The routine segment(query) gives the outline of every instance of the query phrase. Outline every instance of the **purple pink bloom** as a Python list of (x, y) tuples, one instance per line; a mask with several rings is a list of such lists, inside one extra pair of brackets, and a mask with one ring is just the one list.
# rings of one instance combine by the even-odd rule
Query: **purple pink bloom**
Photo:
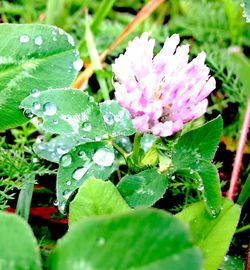
[(150, 132), (157, 136), (170, 136), (182, 129), (184, 124), (203, 115), (206, 111), (208, 103), (207, 97), (215, 88), (216, 84), (214, 78), (209, 75), (210, 70), (205, 64), (206, 53), (202, 52), (190, 62), (188, 62), (189, 54), (189, 45), (184, 45), (178, 46), (180, 39), (178, 34), (173, 35), (165, 41), (164, 45), (160, 52), (154, 56), (153, 49), (154, 51), (155, 40), (148, 37), (148, 33), (143, 33), (141, 37), (137, 37), (129, 43), (125, 53), (120, 55), (112, 66), (113, 71), (117, 80), (114, 84), (116, 98), (119, 104), (130, 112), (135, 128), (140, 132)]

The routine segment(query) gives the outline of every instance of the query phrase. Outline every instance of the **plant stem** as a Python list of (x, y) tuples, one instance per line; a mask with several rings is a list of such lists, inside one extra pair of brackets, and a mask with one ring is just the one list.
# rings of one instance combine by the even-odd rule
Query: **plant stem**
[(112, 140), (112, 144), (115, 149), (124, 157), (125, 161), (127, 160), (128, 154), (118, 145), (113, 141)]
[(250, 224), (247, 225), (242, 227), (238, 229), (237, 229), (235, 233), (238, 234), (236, 233), (241, 233), (242, 232), (250, 229)]
[(230, 185), (229, 190), (227, 196), (229, 199), (233, 201), (234, 197), (234, 194), (238, 183), (239, 177), (242, 161), (243, 156), (244, 152), (244, 148), (247, 138), (249, 128), (250, 120), (250, 98), (247, 103), (247, 107), (245, 115), (244, 120), (242, 127), (240, 138), (238, 145), (237, 151), (236, 152), (236, 156), (234, 162), (233, 169), (230, 181)]
[(142, 134), (138, 132), (137, 131), (134, 138), (133, 149), (132, 154), (132, 158), (135, 162), (137, 164), (139, 160), (140, 148), (140, 142)]

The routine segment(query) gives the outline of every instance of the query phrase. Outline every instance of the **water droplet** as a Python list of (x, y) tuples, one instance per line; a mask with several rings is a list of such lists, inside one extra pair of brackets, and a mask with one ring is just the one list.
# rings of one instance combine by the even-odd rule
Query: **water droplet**
[(72, 182), (69, 180), (66, 182), (67, 187), (68, 186), (70, 186)]
[(62, 147), (58, 147), (57, 149), (57, 153), (60, 155), (62, 155), (68, 152), (68, 150), (61, 146)]
[(70, 196), (71, 194), (70, 190), (67, 189), (63, 191), (63, 198), (67, 200)]
[(41, 108), (41, 104), (37, 102), (34, 102), (33, 105), (34, 110), (39, 110)]
[(20, 36), (20, 39), (19, 39), (21, 43), (25, 43), (29, 42), (30, 39), (28, 35), (24, 35)]
[(172, 175), (171, 178), (171, 180), (175, 180), (175, 175)]
[(190, 174), (194, 174), (194, 172), (191, 168), (190, 173)]
[(103, 246), (105, 243), (106, 242), (104, 238), (103, 237), (99, 237), (101, 238), (97, 239), (97, 242), (98, 246)]
[(204, 189), (204, 187), (201, 183), (198, 187), (199, 192), (200, 191), (203, 191)]
[(55, 104), (48, 102), (49, 103), (45, 103), (43, 107), (44, 114), (48, 116), (52, 116), (52, 115), (56, 114), (57, 110), (57, 108)]
[(228, 261), (229, 258), (226, 254), (224, 257), (224, 261)]
[(64, 33), (63, 29), (59, 28), (58, 30), (60, 35), (63, 35)]
[(114, 122), (114, 118), (113, 114), (109, 113), (105, 113), (103, 116), (103, 118), (106, 124), (109, 125), (113, 125), (115, 121)]
[(43, 42), (42, 37), (41, 36), (37, 36), (36, 38), (35, 36), (35, 41), (34, 41), (37, 46), (41, 46)]
[(75, 44), (74, 40), (72, 36), (68, 34), (66, 34), (67, 36), (68, 41), (73, 47)]
[(53, 41), (57, 41), (57, 38), (55, 36), (51, 39), (53, 39)]
[(52, 33), (52, 35), (56, 35), (56, 31), (53, 30)]
[(32, 89), (30, 93), (32, 97), (39, 97), (40, 95), (40, 91), (38, 89), (34, 88), (35, 89)]
[(107, 167), (112, 165), (114, 161), (114, 152), (107, 148), (101, 148), (97, 150), (93, 156), (93, 160), (96, 164), (100, 166), (104, 166)]
[(74, 171), (72, 176), (73, 178), (74, 179), (78, 181), (85, 175), (88, 170), (88, 168), (84, 167), (80, 167), (78, 168)]
[(60, 158), (60, 165), (63, 167), (67, 167), (71, 165), (72, 159), (70, 155), (68, 154), (64, 155)]
[(85, 131), (90, 131), (92, 128), (91, 124), (88, 122), (84, 122), (82, 125), (82, 129)]
[(83, 61), (80, 59), (77, 60), (73, 62), (73, 66), (76, 71), (80, 71), (83, 66)]
[(33, 157), (32, 160), (33, 163), (38, 163), (39, 161), (39, 159), (35, 157)]
[(60, 207), (58, 207), (61, 212), (64, 212), (66, 204), (65, 200), (64, 202), (60, 203), (62, 204), (58, 206)]
[(53, 122), (54, 124), (58, 124), (58, 120), (56, 119), (54, 119)]
[(53, 204), (55, 205), (53, 206), (58, 206), (59, 205), (59, 201), (57, 200), (55, 200)]
[(30, 118), (32, 118), (34, 116), (31, 110), (29, 109), (25, 109), (23, 113), (25, 117)]

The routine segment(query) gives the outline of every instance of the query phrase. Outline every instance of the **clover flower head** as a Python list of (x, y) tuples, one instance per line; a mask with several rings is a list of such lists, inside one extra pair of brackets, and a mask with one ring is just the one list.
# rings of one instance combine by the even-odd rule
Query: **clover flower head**
[(204, 64), (206, 56), (205, 52), (199, 53), (197, 57), (188, 63), (189, 53), (189, 45), (184, 45), (178, 46), (180, 39), (178, 34), (175, 34), (165, 40), (164, 46), (158, 54), (154, 56), (153, 49), (154, 51), (155, 40), (148, 37), (148, 33), (143, 33), (141, 37), (137, 37), (129, 43), (125, 53), (120, 55), (115, 61), (112, 67), (114, 74), (117, 79), (114, 83), (116, 99), (120, 105), (124, 107), (130, 112), (135, 128), (140, 132), (150, 132), (157, 136), (170, 136), (182, 129), (184, 124), (199, 117), (205, 113), (208, 103), (207, 97), (215, 88), (215, 79), (209, 75), (209, 68)]

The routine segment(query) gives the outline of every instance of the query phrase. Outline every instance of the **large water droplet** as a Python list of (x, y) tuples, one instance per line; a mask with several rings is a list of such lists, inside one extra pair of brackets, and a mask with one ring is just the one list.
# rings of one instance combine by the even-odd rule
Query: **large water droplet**
[(25, 117), (30, 118), (32, 118), (34, 116), (31, 110), (29, 109), (25, 109), (23, 113)]
[(56, 114), (57, 110), (57, 108), (55, 104), (48, 102), (49, 103), (45, 103), (43, 107), (44, 114), (48, 116), (52, 116), (52, 115)]
[(40, 91), (38, 89), (34, 88), (35, 89), (32, 89), (30, 93), (32, 97), (39, 97), (40, 95)]
[(68, 186), (70, 186), (72, 182), (69, 180), (66, 182), (67, 187)]
[(64, 155), (60, 158), (60, 165), (63, 167), (67, 167), (71, 165), (72, 159), (70, 155), (68, 154)]
[(19, 40), (20, 40), (21, 43), (25, 43), (29, 42), (30, 39), (28, 35), (21, 35)]
[(114, 161), (114, 152), (107, 148), (101, 148), (97, 150), (93, 156), (93, 160), (96, 164), (100, 166), (104, 166), (107, 167), (112, 165)]
[(92, 128), (91, 123), (87, 122), (84, 122), (82, 125), (83, 132), (84, 131), (90, 131)]
[(37, 36), (36, 38), (35, 36), (35, 41), (34, 41), (37, 46), (41, 46), (43, 42), (42, 37), (41, 36)]
[(106, 124), (109, 125), (113, 125), (115, 121), (114, 118), (113, 114), (109, 113), (105, 113), (103, 116), (103, 118)]
[(73, 62), (73, 66), (76, 71), (80, 71), (83, 65), (83, 61), (80, 59), (77, 60)]
[(73, 179), (77, 180), (78, 181), (85, 175), (88, 170), (88, 168), (84, 167), (80, 167), (78, 168), (74, 171), (72, 175)]
[(41, 108), (41, 104), (37, 102), (34, 102), (33, 105), (34, 110), (39, 110)]

